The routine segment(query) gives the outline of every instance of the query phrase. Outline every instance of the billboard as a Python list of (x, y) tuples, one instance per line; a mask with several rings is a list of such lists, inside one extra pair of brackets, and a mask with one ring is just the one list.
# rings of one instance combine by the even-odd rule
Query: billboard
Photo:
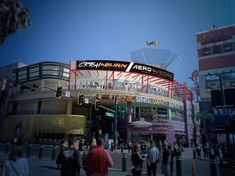
[(168, 80), (173, 81), (174, 79), (174, 74), (170, 72), (157, 67), (152, 66), (148, 65), (131, 62), (120, 61), (102, 60), (78, 60), (80, 61), (76, 61), (76, 69), (79, 70), (102, 70), (106, 71), (107, 70), (128, 72), (144, 74), (155, 76)]

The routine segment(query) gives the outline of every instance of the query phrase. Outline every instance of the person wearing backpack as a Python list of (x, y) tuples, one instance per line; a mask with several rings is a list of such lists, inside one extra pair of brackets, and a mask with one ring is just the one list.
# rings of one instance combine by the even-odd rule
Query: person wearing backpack
[(80, 163), (79, 156), (74, 147), (74, 141), (71, 139), (69, 139), (68, 142), (68, 147), (61, 151), (58, 156), (56, 162), (56, 164), (60, 165), (61, 172), (61, 176), (77, 176), (77, 174), (80, 175)]

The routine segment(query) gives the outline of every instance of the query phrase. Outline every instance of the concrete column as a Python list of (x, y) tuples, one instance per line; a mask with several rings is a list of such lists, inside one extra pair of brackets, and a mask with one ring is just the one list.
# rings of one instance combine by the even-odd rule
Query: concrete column
[(128, 122), (131, 123), (132, 121), (133, 105), (132, 107), (133, 104), (132, 101), (128, 101), (127, 104), (127, 114)]
[(41, 86), (40, 84), (41, 91), (47, 90), (43, 87), (45, 87), (45, 80), (41, 80)]
[(72, 114), (72, 109), (73, 101), (74, 100), (70, 99), (67, 101), (67, 106), (66, 113), (67, 115)]

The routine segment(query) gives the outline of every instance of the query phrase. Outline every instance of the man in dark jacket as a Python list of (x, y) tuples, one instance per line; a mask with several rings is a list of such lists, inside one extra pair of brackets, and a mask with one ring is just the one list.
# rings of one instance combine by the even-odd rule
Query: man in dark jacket
[[(61, 166), (61, 176), (76, 176), (77, 170), (79, 170), (80, 169), (79, 158), (78, 154), (75, 149), (73, 140), (70, 139), (68, 142), (68, 147), (61, 151), (58, 156), (56, 162), (57, 164)], [(79, 171), (78, 174), (79, 176)]]

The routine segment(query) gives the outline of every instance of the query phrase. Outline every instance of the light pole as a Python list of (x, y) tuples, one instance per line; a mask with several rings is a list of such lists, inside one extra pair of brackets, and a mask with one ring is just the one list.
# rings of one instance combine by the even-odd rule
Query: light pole
[(114, 125), (114, 148), (116, 151), (116, 147), (117, 135), (117, 118), (118, 104), (119, 102), (118, 95), (115, 95), (115, 99), (114, 97), (115, 103), (115, 110)]

